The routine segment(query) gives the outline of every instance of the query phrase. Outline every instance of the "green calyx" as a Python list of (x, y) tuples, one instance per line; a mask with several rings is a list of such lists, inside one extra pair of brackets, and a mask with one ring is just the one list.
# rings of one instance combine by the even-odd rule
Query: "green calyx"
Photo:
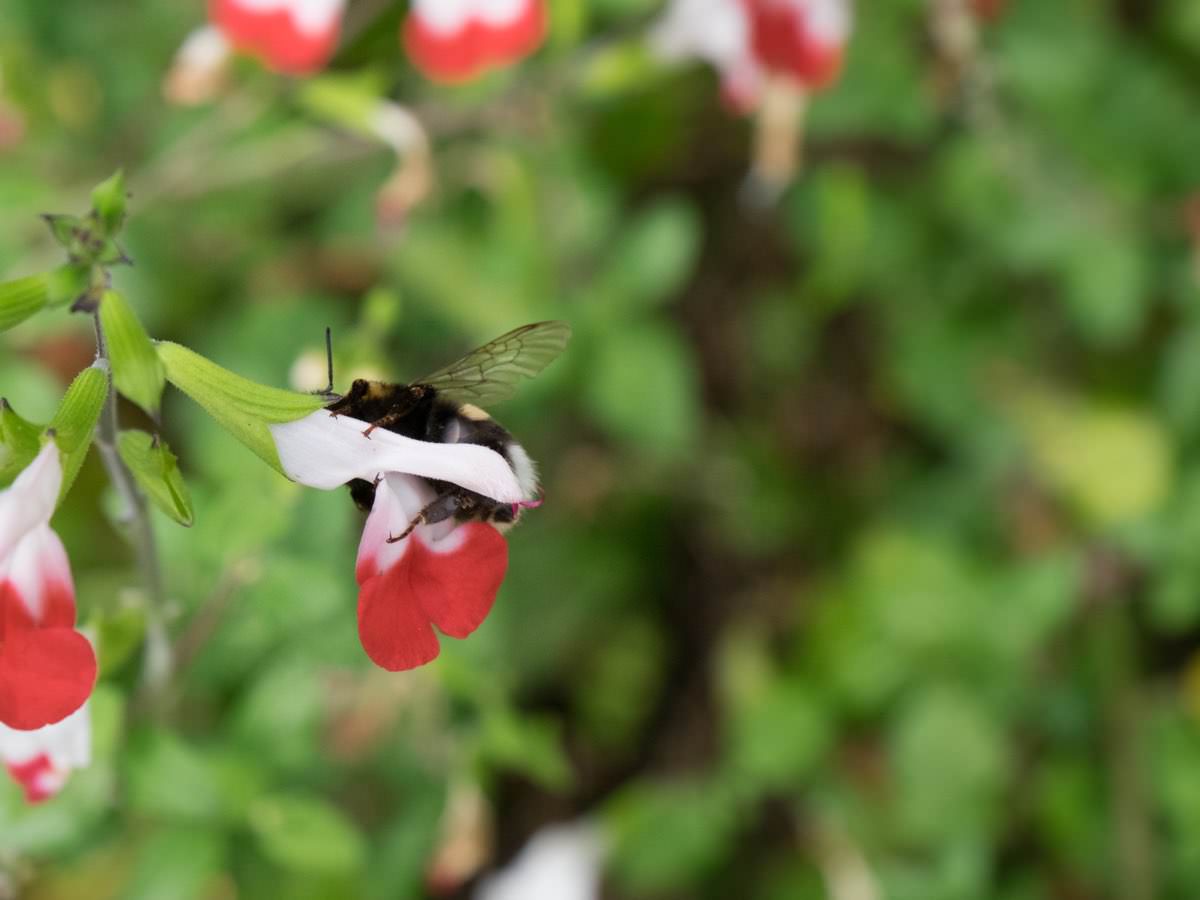
[(157, 419), (165, 379), (162, 365), (146, 332), (132, 308), (121, 294), (108, 290), (102, 296), (99, 308), (99, 316), (107, 347), (107, 355), (111, 362), (114, 385), (118, 391)]
[(0, 332), (11, 328), (38, 312), (47, 305), (49, 298), (48, 275), (41, 274), (0, 283)]
[(126, 430), (119, 434), (117, 444), (119, 455), (134, 477), (140, 487), (155, 506), (179, 524), (189, 527), (194, 523), (194, 513), (189, 493), (178, 467), (177, 458), (161, 438), (139, 430)]
[(261, 385), (227, 370), (182, 345), (169, 342), (158, 342), (155, 347), (168, 381), (193, 399), (223, 427), (278, 472), (283, 473), (268, 425), (298, 420), (323, 407), (328, 401), (320, 396)]
[(108, 373), (102, 363), (97, 363), (79, 373), (68, 388), (48, 427), (53, 430), (55, 440), (62, 454), (63, 478), (60, 499), (66, 495), (73, 483), (86, 457), (97, 421), (103, 408), (108, 389)]
[(43, 218), (56, 242), (65, 250), (72, 263), (90, 266), (94, 265), (105, 266), (128, 263), (128, 259), (115, 239), (124, 222), (126, 197), (123, 174), (119, 171), (94, 188), (91, 196), (92, 208), (83, 216), (64, 214), (45, 214)]
[(38, 453), (41, 442), (42, 428), (22, 418), (4, 398), (0, 398), (0, 485), (6, 485), (12, 481)]
[(7, 485), (32, 461), (47, 440), (54, 439), (62, 455), (63, 478), (60, 499), (66, 495), (73, 483), (86, 456), (95, 426), (103, 406), (108, 386), (107, 372), (102, 365), (93, 365), (79, 374), (66, 391), (51, 421), (44, 427), (22, 418), (5, 400), (0, 399), (0, 485)]

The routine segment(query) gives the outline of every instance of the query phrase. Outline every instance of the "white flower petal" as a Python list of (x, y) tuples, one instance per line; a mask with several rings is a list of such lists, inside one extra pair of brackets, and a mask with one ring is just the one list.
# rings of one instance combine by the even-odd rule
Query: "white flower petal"
[(749, 36), (749, 22), (740, 0), (675, 0), (651, 32), (651, 46), (664, 59), (677, 60), (696, 56), (723, 70), (738, 66), (751, 55)]
[(356, 563), (356, 571), (362, 579), (364, 566), (370, 567), (371, 574), (379, 574), (387, 570), (403, 556), (412, 538), (419, 536), (421, 542), (437, 552), (453, 552), (462, 544), (463, 536), (456, 528), (457, 523), (451, 518), (435, 524), (418, 526), (410, 537), (390, 543), (389, 538), (402, 534), (415, 517), (437, 496), (432, 487), (420, 478), (389, 472), (377, 487), (374, 504), (365, 524), (360, 541)]
[(16, 546), (4, 565), (0, 565), (0, 578), (10, 583), (35, 622), (41, 621), (44, 614), (46, 592), (56, 585), (74, 598), (74, 586), (67, 553), (61, 541), (49, 525), (42, 524), (29, 531)]
[(55, 769), (64, 772), (89, 765), (91, 760), (91, 743), (90, 702), (86, 702), (79, 709), (59, 722), (30, 731), (22, 731), (0, 724), (0, 759), (6, 764), (21, 765), (44, 753), (49, 758)]
[(603, 841), (595, 826), (587, 822), (549, 826), (537, 832), (507, 867), (485, 879), (474, 894), (474, 900), (596, 900), (600, 895), (601, 862), (604, 854)]
[(8, 488), (0, 492), (0, 561), (5, 560), (25, 535), (39, 525), (46, 525), (54, 512), (62, 482), (62, 470), (59, 452), (53, 441), (49, 441), (34, 460), (22, 471)]
[(505, 458), (488, 448), (472, 444), (447, 444), (414, 440), (381, 428), (364, 437), (363, 432), (370, 424), (344, 415), (335, 416), (324, 410), (318, 410), (296, 421), (269, 426), (277, 448), (282, 468), (293, 480), (311, 487), (327, 490), (334, 489), (356, 478), (371, 481), (384, 474), (394, 472), (450, 482), (502, 502), (519, 502), (523, 497), (517, 478)]
[(237, 0), (236, 5), (248, 12), (257, 15), (267, 15), (277, 12), (288, 13), (297, 29), (306, 34), (320, 34), (333, 27), (342, 14), (346, 0)]

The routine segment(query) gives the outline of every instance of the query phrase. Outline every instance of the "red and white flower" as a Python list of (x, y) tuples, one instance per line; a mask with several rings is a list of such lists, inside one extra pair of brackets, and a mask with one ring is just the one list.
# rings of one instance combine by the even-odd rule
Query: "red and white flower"
[(811, 91), (829, 86), (840, 72), (844, 46), (849, 36), (851, 25), (851, 13), (848, 0), (742, 0), (748, 17), (750, 45), (755, 60), (769, 73), (789, 78)]
[(457, 81), (467, 79), (485, 70), (514, 62), (534, 51), (544, 36), (546, 24), (544, 0), (414, 0), (403, 28), (403, 39), (411, 60), (430, 78), (443, 81)]
[(809, 93), (829, 86), (839, 74), (852, 19), (848, 0), (675, 0), (655, 30), (654, 44), (663, 56), (673, 59), (695, 57), (709, 61), (720, 72), (726, 96), (737, 109), (748, 110), (757, 107), (770, 81), (781, 79)]
[(210, 20), (236, 49), (258, 56), (272, 69), (282, 73), (298, 75), (310, 74), (322, 68), (334, 53), (339, 37), (345, 0), (210, 0)]
[(750, 24), (742, 0), (674, 0), (654, 30), (653, 45), (662, 57), (672, 60), (696, 58), (706, 61), (719, 72), (726, 97), (736, 109), (749, 109), (755, 105), (761, 74), (751, 52), (750, 41)]
[(0, 493), (0, 723), (16, 730), (33, 730), (63, 720), (82, 706), (94, 687), (97, 671), (96, 658), (90, 642), (74, 628), (76, 614), (73, 580), (64, 546), (49, 525), (62, 483), (62, 469), (58, 447), (51, 440), (8, 488)]
[(270, 426), (283, 470), (295, 481), (321, 489), (335, 489), (356, 478), (377, 483), (374, 504), (363, 531), (356, 564), (359, 634), (365, 651), (376, 664), (391, 671), (410, 669), (432, 661), (441, 649), (433, 626), (451, 637), (464, 638), (479, 626), (490, 610), (507, 568), (507, 544), (498, 529), (482, 522), (421, 524), (403, 539), (396, 540), (436, 494), (426, 479), (450, 482), (502, 502), (518, 505), (531, 501), (506, 459), (491, 449), (473, 444), (446, 444), (415, 440), (381, 429), (364, 438), (367, 422), (321, 410), (296, 421)]
[(56, 795), (63, 787), (72, 771), (89, 765), (91, 758), (91, 730), (89, 709), (86, 702), (82, 707), (61, 721), (32, 731), (23, 731), (0, 725), (0, 756), (10, 775), (23, 789), (28, 802), (37, 803)]
[(798, 167), (807, 105), (812, 94), (833, 84), (841, 69), (844, 47), (851, 30), (850, 0), (675, 0), (654, 32), (654, 44), (665, 58), (697, 57), (708, 61), (718, 69), (727, 101), (740, 112), (757, 111), (752, 184), (761, 189), (761, 199), (772, 199), (790, 181)]

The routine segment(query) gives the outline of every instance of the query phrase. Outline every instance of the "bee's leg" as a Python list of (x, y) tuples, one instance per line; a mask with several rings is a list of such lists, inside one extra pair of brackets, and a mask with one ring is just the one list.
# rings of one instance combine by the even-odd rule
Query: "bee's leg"
[(460, 495), (455, 492), (448, 492), (437, 497), (423, 508), (409, 523), (403, 532), (395, 536), (389, 536), (386, 543), (394, 543), (404, 539), (420, 524), (436, 524), (454, 515), (459, 510), (460, 502)]
[(394, 411), (371, 423), (367, 428), (363, 430), (362, 435), (369, 439), (373, 431), (380, 427), (386, 428), (400, 421), (407, 414), (408, 410), (402, 412)]
[(416, 406), (420, 398), (424, 395), (424, 391), (418, 388), (413, 388), (405, 399), (394, 404), (391, 410), (379, 419), (374, 421), (361, 433), (369, 439), (374, 430), (381, 427), (388, 428), (404, 419)]

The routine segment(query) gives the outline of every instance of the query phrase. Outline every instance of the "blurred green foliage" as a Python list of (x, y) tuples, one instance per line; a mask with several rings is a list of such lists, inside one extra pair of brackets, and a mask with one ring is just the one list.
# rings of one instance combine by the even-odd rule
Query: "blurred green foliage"
[[(1200, 15), (1195, 4), (1016, 0), (982, 30), (972, 79), (952, 73), (930, 38), (924, 0), (863, 4), (842, 82), (813, 103), (804, 174), (773, 209), (747, 208), (742, 190), (751, 129), (721, 107), (711, 73), (653, 62), (638, 37), (659, 6), (649, 0), (554, 0), (549, 44), (526, 64), (459, 88), (430, 87), (407, 67), (388, 30), (367, 31), (303, 91), (244, 63), (216, 104), (177, 110), (158, 98), (173, 50), (202, 16), (201, 4), (10, 1), (0, 18), (3, 96), (26, 120), (24, 140), (0, 151), (0, 279), (19, 279), (62, 263), (38, 214), (82, 208), (89, 188), (121, 165), (131, 195), (122, 246), (136, 265), (114, 270), (114, 284), (156, 338), (178, 341), (252, 380), (308, 391), (323, 384), (322, 329), (333, 327), (339, 388), (357, 374), (410, 378), (521, 322), (563, 317), (576, 331), (567, 355), (497, 414), (541, 463), (548, 502), (511, 535), (511, 570), (489, 621), (427, 669), (395, 676), (371, 669), (355, 636), (353, 557), (360, 519), (344, 492), (308, 492), (284, 481), (174, 390), (163, 395), (162, 429), (190, 489), (193, 528), (158, 519), (180, 667), (163, 710), (138, 707), (138, 645), (145, 628), (137, 573), (107, 518), (101, 466), (90, 458), (56, 523), (73, 557), (83, 620), (99, 634), (104, 677), (94, 703), (97, 760), (48, 805), (25, 809), (15, 788), (0, 788), (0, 864), (36, 898), (422, 897), (454, 784), (477, 785), (488, 799), (499, 863), (542, 822), (597, 815), (612, 835), (608, 877), (613, 898), (1190, 899), (1200, 874), (1200, 231), (1185, 213), (1200, 184)], [(48, 422), (65, 385), (92, 357), (90, 323), (54, 308), (0, 336), (0, 391), (26, 419)], [(410, 105), (432, 130), (438, 189), (397, 231), (376, 228), (373, 198), (394, 160), (351, 125), (372, 89)], [(124, 407), (127, 427), (153, 430), (141, 411)]]

